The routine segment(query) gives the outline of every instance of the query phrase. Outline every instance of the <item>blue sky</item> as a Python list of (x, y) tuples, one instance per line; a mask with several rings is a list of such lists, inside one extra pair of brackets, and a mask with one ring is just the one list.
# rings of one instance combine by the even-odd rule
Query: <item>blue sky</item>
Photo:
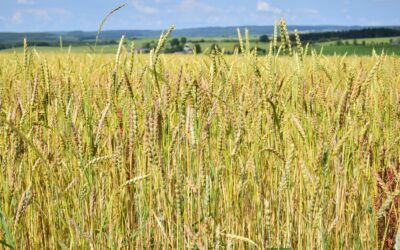
[(317, 25), (329, 24), (346, 25), (400, 25), (400, 0), (338, 0), (334, 1), (322, 0), (128, 0), (124, 1), (100, 0), (0, 0), (0, 31), (14, 31), (18, 32), (37, 31), (84, 30), (96, 30), (103, 17), (111, 10), (117, 6), (127, 2), (127, 6), (109, 18), (103, 29), (163, 29), (174, 23), (177, 28), (213, 26), (262, 25), (272, 25), (275, 18), (286, 17), (288, 24)]

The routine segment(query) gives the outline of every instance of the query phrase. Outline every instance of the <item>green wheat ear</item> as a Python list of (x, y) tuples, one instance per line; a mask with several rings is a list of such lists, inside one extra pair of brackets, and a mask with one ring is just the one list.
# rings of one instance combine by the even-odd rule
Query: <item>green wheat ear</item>
[(157, 71), (157, 66), (156, 68), (159, 59), (159, 55), (167, 40), (170, 35), (174, 29), (175, 25), (171, 25), (169, 29), (165, 34), (163, 33), (161, 33), (160, 38), (157, 45), (156, 49), (151, 51), (150, 56), (150, 64), (153, 71), (153, 75), (155, 80), (158, 91), (161, 93), (161, 89), (160, 84), (158, 80)]
[(60, 48), (62, 51), (63, 47), (63, 42), (61, 34), (59, 37), (59, 42)]
[(121, 9), (127, 5), (127, 3), (124, 4), (119, 6), (114, 9), (107, 14), (103, 19), (100, 25), (96, 35), (95, 46), (96, 48), (98, 40), (98, 39), (103, 26), (107, 20), (112, 14)]
[(297, 29), (295, 29), (295, 35), (296, 45), (297, 53), (301, 61), (303, 60), (304, 51), (302, 45), (300, 38), (300, 37), (299, 33)]
[(281, 49), (282, 49), (284, 54), (287, 54), (287, 50), (286, 46), (287, 47), (285, 34), (286, 26), (285, 20), (282, 18), (280, 22), (280, 31), (281, 45)]
[(247, 29), (245, 29), (245, 42), (246, 46), (245, 50), (246, 48), (246, 53), (249, 54), (250, 52), (250, 43), (249, 34), (249, 30)]
[(175, 26), (173, 25), (171, 25), (169, 29), (166, 33), (167, 34), (162, 33), (159, 40), (153, 56), (154, 56), (152, 61), (154, 67), (157, 64), (158, 58), (162, 48), (164, 47), (165, 43), (170, 35), (174, 29)]
[(237, 28), (237, 33), (240, 46), (241, 53), (244, 53), (245, 51), (242, 37), (241, 32), (239, 28)]
[(25, 77), (27, 77), (29, 64), (29, 51), (27, 39), (25, 36), (24, 41), (24, 60), (23, 64)]
[(278, 45), (277, 47), (278, 33), (278, 22), (279, 21), (275, 20), (274, 25), (273, 41), (273, 48), (275, 55), (277, 51), (277, 49)]
[(117, 51), (115, 65), (115, 70), (117, 70), (120, 62), (121, 51), (122, 49), (125, 37), (124, 35), (123, 35), (120, 40), (119, 45)]

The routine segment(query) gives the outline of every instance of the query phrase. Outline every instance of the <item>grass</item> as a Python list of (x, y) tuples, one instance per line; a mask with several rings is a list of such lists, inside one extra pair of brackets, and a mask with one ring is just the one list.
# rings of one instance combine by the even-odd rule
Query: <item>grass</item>
[(51, 249), (160, 248), (183, 249), (263, 249), (274, 248), (315, 249), (390, 249), (394, 245), (397, 232), (399, 155), (400, 122), (400, 57), (390, 55), (350, 56), (324, 56), (315, 51), (306, 54), (303, 47), (293, 46), (293, 56), (285, 56), (285, 50), (276, 48), (269, 56), (256, 56), (243, 41), (243, 53), (226, 56), (217, 51), (210, 55), (183, 56), (157, 54), (167, 37), (163, 36), (157, 49), (148, 55), (131, 54), (122, 45), (112, 54), (43, 52), (34, 51), (25, 46), (22, 53), (0, 53), (0, 157), (2, 172), (0, 176), (1, 245), (16, 248)]

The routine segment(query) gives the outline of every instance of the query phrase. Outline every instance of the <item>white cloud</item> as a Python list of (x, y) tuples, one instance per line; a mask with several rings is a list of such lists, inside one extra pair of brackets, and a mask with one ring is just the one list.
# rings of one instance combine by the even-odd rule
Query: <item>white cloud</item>
[(19, 4), (32, 5), (36, 2), (33, 0), (17, 0), (18, 5)]
[(288, 20), (295, 21), (297, 22), (300, 19), (315, 19), (313, 20), (317, 23), (322, 21), (321, 16), (319, 11), (315, 9), (311, 8), (296, 8), (292, 9), (286, 9), (284, 12), (284, 14)]
[(268, 2), (264, 1), (258, 1), (257, 4), (257, 11), (264, 12), (269, 12), (275, 14), (281, 14), (282, 12), (282, 10), (278, 8), (271, 6)]
[(61, 8), (32, 8), (28, 9), (24, 9), (15, 11), (11, 19), (14, 23), (22, 23), (23, 21), (23, 17), (25, 16), (30, 19), (34, 17), (42, 22), (48, 22), (52, 20), (57, 17), (57, 18), (61, 18), (66, 17), (70, 15), (70, 12), (65, 9)]
[(48, 10), (44, 9), (31, 9), (26, 11), (27, 15), (32, 15), (36, 17), (42, 21), (50, 21), (51, 19), (50, 15)]
[(216, 10), (211, 6), (207, 4), (203, 3), (202, 3), (196, 0), (182, 0), (181, 4), (180, 5), (181, 10), (186, 11), (197, 11), (206, 12), (210, 12)]
[(297, 10), (299, 11), (298, 12), (306, 16), (315, 16), (320, 14), (320, 12), (318, 10), (310, 8), (301, 8)]
[(155, 14), (159, 13), (159, 10), (156, 8), (155, 8), (148, 6), (143, 5), (140, 1), (141, 0), (133, 0), (133, 5), (136, 10), (144, 14)]
[(20, 11), (16, 11), (12, 16), (11, 20), (13, 21), (11, 22), (17, 23), (21, 23), (22, 21), (22, 12)]

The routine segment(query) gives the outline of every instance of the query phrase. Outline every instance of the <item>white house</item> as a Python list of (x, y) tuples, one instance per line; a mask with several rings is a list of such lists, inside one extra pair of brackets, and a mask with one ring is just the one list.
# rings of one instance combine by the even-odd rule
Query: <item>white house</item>
[(183, 52), (186, 54), (192, 54), (193, 53), (193, 49), (188, 45), (190, 44), (185, 44), (183, 48)]

